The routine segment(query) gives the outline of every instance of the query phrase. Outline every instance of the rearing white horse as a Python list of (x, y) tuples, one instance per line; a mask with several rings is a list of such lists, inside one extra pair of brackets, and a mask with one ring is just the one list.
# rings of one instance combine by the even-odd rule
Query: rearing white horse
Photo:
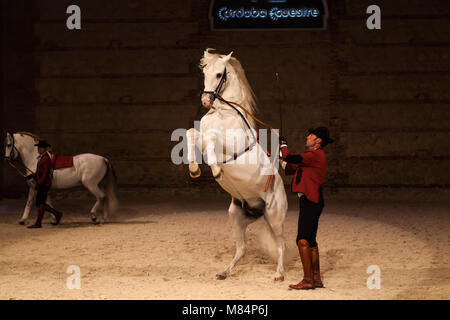
[[(263, 215), (277, 248), (278, 260), (275, 280), (284, 280), (284, 267), (283, 262), (285, 247), (283, 235), (283, 227), (288, 205), (283, 181), (277, 171), (271, 170), (270, 159), (257, 141), (255, 135), (255, 124), (252, 118), (246, 115), (239, 107), (235, 108), (227, 104), (224, 100), (232, 101), (244, 106), (253, 114), (256, 109), (254, 95), (239, 61), (230, 55), (226, 56), (212, 53), (207, 48), (200, 62), (200, 66), (204, 74), (204, 92), (201, 99), (204, 107), (209, 109), (208, 113), (201, 118), (200, 125), (200, 132), (192, 128), (187, 131), (189, 169), (191, 177), (196, 178), (201, 174), (195, 155), (196, 145), (207, 158), (207, 162), (211, 169), (214, 177), (221, 187), (231, 195), (232, 199), (228, 212), (233, 224), (234, 233), (236, 241), (236, 250), (234, 258), (225, 270), (217, 275), (217, 279), (224, 279), (231, 274), (233, 268), (238, 261), (245, 253), (245, 232), (248, 225)], [(273, 186), (264, 192), (268, 174), (274, 174)], [(243, 143), (236, 143), (235, 138)], [(230, 138), (230, 129), (233, 134)]]
[[(96, 198), (96, 202), (91, 210), (91, 218), (94, 223), (97, 219), (96, 212), (103, 207), (103, 221), (107, 220), (109, 211), (113, 211), (117, 208), (116, 185), (116, 179), (114, 170), (109, 160), (101, 156), (93, 154), (81, 154), (73, 157), (73, 167), (58, 169), (53, 171), (52, 189), (65, 189), (82, 185), (88, 189)], [(36, 135), (25, 132), (20, 132), (12, 134), (7, 133), (5, 151), (5, 160), (12, 162), (18, 159), (19, 155), (27, 171), (26, 175), (35, 173), (39, 154), (35, 145), (36, 141), (40, 140)], [(29, 215), (36, 192), (34, 185), (30, 185), (27, 202), (24, 211), (23, 215), (19, 223), (24, 224)], [(104, 190), (100, 184), (105, 179), (106, 187)], [(51, 204), (50, 196), (48, 196), (47, 203)]]

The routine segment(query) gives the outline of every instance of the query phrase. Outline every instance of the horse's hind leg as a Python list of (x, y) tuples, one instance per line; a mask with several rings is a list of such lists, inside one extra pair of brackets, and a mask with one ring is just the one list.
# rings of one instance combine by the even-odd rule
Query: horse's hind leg
[[(96, 212), (98, 211), (99, 207), (104, 207), (105, 200), (106, 198), (105, 194), (100, 188), (97, 184), (88, 184), (83, 183), (86, 188), (96, 197), (96, 201), (90, 212), (91, 214), (91, 219), (94, 223), (97, 221)], [(104, 218), (105, 220), (105, 215)]]
[(105, 194), (105, 198), (102, 200), (103, 204), (103, 222), (106, 222), (108, 218), (109, 210), (110, 210), (109, 205), (108, 199), (104, 190), (102, 187), (99, 187), (103, 192)]
[(239, 200), (233, 199), (230, 205), (229, 210), (229, 215), (233, 221), (233, 231), (236, 243), (236, 250), (235, 255), (233, 259), (229, 265), (226, 270), (216, 275), (216, 279), (222, 280), (231, 274), (232, 270), (236, 264), (241, 258), (244, 255), (246, 247), (245, 238), (245, 232), (247, 227), (250, 223), (255, 221), (255, 219), (251, 219), (246, 216), (245, 211), (239, 204)]
[(284, 281), (284, 260), (285, 244), (283, 234), (283, 228), (287, 207), (277, 205), (275, 201), (275, 205), (266, 207), (265, 219), (270, 229), (277, 248), (278, 253), (278, 257), (277, 270), (274, 276), (274, 280), (279, 281)]

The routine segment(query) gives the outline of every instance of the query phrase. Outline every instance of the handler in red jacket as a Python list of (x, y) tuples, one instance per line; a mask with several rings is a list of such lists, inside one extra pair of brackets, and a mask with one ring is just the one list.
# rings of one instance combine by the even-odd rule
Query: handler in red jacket
[(36, 181), (36, 188), (37, 192), (36, 197), (36, 205), (38, 208), (38, 214), (37, 219), (34, 225), (29, 226), (28, 228), (41, 228), (41, 224), (45, 211), (53, 213), (56, 219), (56, 224), (58, 224), (62, 216), (62, 213), (56, 210), (47, 204), (46, 203), (47, 196), (52, 183), (52, 176), (51, 172), (52, 168), (51, 160), (47, 152), (47, 148), (51, 146), (44, 140), (40, 140), (37, 145), (39, 154), (36, 172), (33, 177)]
[(307, 151), (300, 154), (291, 154), (287, 146), (287, 142), (284, 137), (280, 137), (280, 153), (282, 165), (284, 161), (286, 175), (290, 175), (295, 174), (292, 183), (292, 192), (298, 193), (299, 199), (299, 208), (298, 231), (296, 242), (303, 267), (304, 279), (297, 284), (288, 286), (293, 289), (307, 289), (322, 288), (323, 286), (320, 275), (320, 271), (318, 245), (316, 240), (319, 218), (324, 206), (324, 202), (322, 192), (322, 187), (326, 173), (326, 157), (323, 149), (327, 144), (335, 142), (329, 136), (329, 130), (325, 127), (319, 127), (315, 129), (309, 129), (306, 143)]

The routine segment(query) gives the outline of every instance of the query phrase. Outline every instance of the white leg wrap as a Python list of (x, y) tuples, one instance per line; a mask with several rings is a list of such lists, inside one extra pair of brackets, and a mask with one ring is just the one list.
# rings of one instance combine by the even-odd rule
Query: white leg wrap
[[(193, 163), (195, 160), (195, 143), (194, 143), (190, 141), (188, 143), (188, 161), (189, 163)], [(189, 140), (191, 140), (190, 138)]]
[(207, 161), (210, 166), (214, 164), (217, 164), (217, 159), (215, 151), (215, 143), (213, 142), (209, 142), (206, 147)]

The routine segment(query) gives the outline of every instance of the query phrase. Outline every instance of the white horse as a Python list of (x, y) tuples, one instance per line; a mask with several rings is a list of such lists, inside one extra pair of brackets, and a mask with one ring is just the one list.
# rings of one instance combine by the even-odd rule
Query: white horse
[[(283, 181), (277, 171), (271, 169), (270, 159), (255, 138), (255, 124), (252, 118), (246, 115), (239, 107), (234, 108), (225, 102), (226, 100), (235, 102), (243, 106), (253, 114), (256, 109), (254, 95), (239, 61), (230, 55), (226, 56), (212, 53), (207, 48), (200, 62), (200, 66), (204, 74), (204, 92), (202, 96), (202, 105), (210, 111), (200, 119), (200, 132), (192, 127), (187, 132), (189, 169), (191, 177), (196, 178), (200, 176), (201, 172), (195, 157), (195, 146), (201, 151), (202, 155), (206, 154), (207, 162), (211, 169), (214, 177), (221, 187), (230, 194), (232, 198), (228, 213), (232, 220), (236, 245), (235, 255), (228, 267), (222, 272), (216, 275), (217, 279), (224, 279), (231, 274), (233, 268), (245, 252), (245, 232), (248, 225), (263, 215), (277, 248), (278, 260), (275, 280), (284, 280), (284, 267), (283, 262), (285, 247), (283, 235), (283, 227), (288, 205)], [(264, 192), (268, 174), (274, 174), (273, 186)], [(243, 133), (239, 136), (234, 135), (230, 138), (230, 129)], [(246, 142), (236, 148), (235, 139)]]
[[(96, 212), (103, 207), (103, 223), (107, 220), (109, 211), (113, 211), (117, 208), (116, 185), (116, 179), (114, 170), (108, 159), (98, 155), (92, 154), (81, 154), (73, 157), (73, 167), (54, 170), (51, 189), (65, 189), (82, 185), (88, 189), (96, 198), (96, 202), (91, 211), (91, 218), (93, 222), (97, 222)], [(25, 175), (29, 175), (36, 172), (38, 153), (37, 148), (35, 145), (36, 141), (40, 140), (36, 135), (25, 132), (20, 132), (12, 134), (7, 133), (5, 151), (5, 160), (12, 163), (20, 157), (24, 166), (26, 171)], [(36, 192), (33, 184), (29, 184), (30, 186), (27, 200), (23, 215), (19, 223), (23, 225), (29, 216), (34, 200)], [(106, 189), (99, 184), (106, 179)], [(51, 200), (49, 195), (46, 202), (51, 206)]]

